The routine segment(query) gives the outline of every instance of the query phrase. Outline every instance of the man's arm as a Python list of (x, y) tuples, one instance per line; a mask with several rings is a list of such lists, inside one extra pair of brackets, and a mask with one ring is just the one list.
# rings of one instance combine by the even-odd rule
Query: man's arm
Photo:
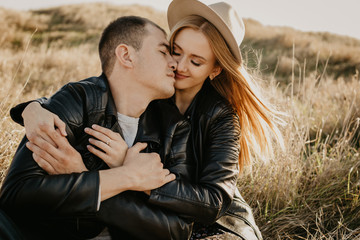
[[(131, 235), (143, 234), (148, 237), (155, 236), (154, 239), (160, 239), (159, 236), (190, 236), (192, 225), (189, 221), (185, 220), (176, 214), (170, 212), (164, 211), (159, 208), (150, 205), (145, 201), (141, 201), (136, 204), (132, 203), (131, 198), (122, 198), (118, 195), (102, 203), (99, 215), (102, 220), (107, 223), (110, 216), (102, 209), (107, 209), (112, 218), (118, 219), (109, 225), (113, 226), (116, 229), (121, 230), (122, 223), (130, 224), (131, 223), (135, 224), (142, 221), (148, 222), (147, 224), (152, 226), (152, 230), (156, 230), (156, 232), (142, 231), (138, 228), (129, 229), (134, 231)], [(3, 188), (2, 195), (7, 197), (5, 200), (2, 196), (1, 199), (10, 205), (13, 199), (17, 200), (16, 193), (23, 190), (14, 189), (11, 184), (5, 184), (6, 188)], [(32, 167), (39, 171), (39, 176), (48, 174), (36, 164)], [(25, 146), (23, 142), (22, 144), (23, 149), (21, 151), (28, 152), (29, 155), (24, 158), (19, 159), (31, 159), (31, 153)], [(147, 217), (140, 214), (144, 209), (149, 209), (148, 211), (153, 213)], [(92, 205), (92, 213), (95, 212), (95, 202)], [(93, 196), (86, 196), (91, 199), (96, 199), (95, 193)], [(25, 161), (26, 164), (35, 163), (34, 161)], [(50, 130), (55, 128), (51, 127), (46, 127), (44, 128)], [(179, 238), (175, 237), (174, 239), (184, 239), (189, 237)], [(64, 175), (54, 175), (53, 177), (58, 177)], [(41, 202), (35, 202), (34, 204), (41, 204)], [(94, 182), (91, 186), (97, 186)], [(48, 202), (50, 207), (54, 205)], [(13, 179), (13, 177), (9, 177), (6, 179)], [(79, 213), (84, 213), (82, 209)], [(21, 177), (25, 175), (20, 173)], [(85, 200), (86, 198), (82, 197), (81, 199)], [(74, 174), (66, 174), (70, 176)], [(88, 192), (96, 192), (92, 190)], [(61, 195), (57, 197), (61, 199)], [(25, 203), (24, 208), (27, 209)], [(147, 172), (152, 173), (152, 170)], [(26, 192), (31, 194), (31, 191)], [(107, 208), (104, 206), (110, 206)]]
[[(25, 138), (21, 143), (18, 149), (3, 185), (1, 196), (1, 203), (15, 210), (22, 208), (26, 211), (48, 214), (65, 215), (90, 215), (96, 213), (99, 191), (100, 181), (104, 182), (101, 188), (103, 200), (111, 197), (127, 189), (143, 187), (138, 180), (133, 177), (126, 177), (129, 175), (134, 176), (130, 172), (123, 169), (117, 168), (102, 171), (99, 178), (99, 172), (95, 171), (67, 174), (49, 175), (33, 160), (33, 155), (25, 146), (27, 139)], [(79, 133), (83, 134), (83, 122), (81, 118), (85, 116), (87, 108), (84, 104), (90, 102), (86, 98), (86, 94), (82, 94), (86, 90), (78, 88), (82, 88), (82, 84), (68, 84), (47, 101), (47, 106), (62, 117), (60, 118), (65, 121), (71, 142), (75, 142)], [(81, 160), (81, 156), (77, 153), (77, 159)], [(45, 140), (41, 138), (42, 142), (40, 145), (44, 144)], [(142, 158), (149, 158), (148, 154), (146, 157), (142, 155)], [(165, 175), (158, 175), (157, 177), (165, 177)], [(161, 164), (159, 159), (155, 159), (158, 163)], [(73, 157), (68, 159), (75, 161)], [(121, 182), (121, 175), (124, 176)], [(159, 164), (156, 169), (160, 169)], [(147, 170), (148, 174), (152, 171)], [(58, 134), (55, 130), (55, 135)]]
[(75, 173), (64, 175), (49, 175), (35, 163), (32, 157), (32, 152), (26, 146), (27, 139), (25, 137), (20, 144), (15, 155), (2, 186), (0, 198), (1, 206), (15, 214), (36, 214), (37, 216), (54, 214), (62, 216), (70, 215), (77, 216), (95, 215), (97, 206), (99, 180), (99, 176), (97, 172), (89, 172)]
[[(154, 153), (141, 153), (142, 150), (146, 148), (147, 143), (138, 143), (126, 151), (125, 159), (120, 161), (122, 164), (116, 167), (99, 171), (99, 183), (101, 186), (100, 191), (101, 201), (105, 200), (127, 190), (143, 191), (156, 188), (174, 179), (175, 175), (170, 173), (168, 169), (163, 169), (163, 165), (158, 154)], [(50, 137), (55, 146), (39, 138), (35, 138), (33, 143), (28, 142), (26, 145), (33, 153), (33, 157), (36, 163), (50, 175), (67, 174), (71, 174), (75, 172), (82, 172), (87, 171), (80, 155), (69, 143), (66, 138), (62, 136), (56, 130)], [(118, 155), (122, 155), (122, 148)], [(116, 143), (111, 144), (116, 146)], [(105, 157), (108, 154), (104, 153)]]
[[(141, 163), (141, 156), (158, 155), (154, 153), (141, 153), (137, 154), (143, 144), (137, 143), (135, 146), (129, 149), (125, 158), (123, 167), (118, 169), (124, 169), (124, 173), (118, 173), (115, 180), (119, 182), (119, 177), (121, 177), (121, 182), (127, 182), (132, 179), (137, 179), (137, 186), (132, 184), (131, 190), (138, 190), (138, 192), (132, 191), (123, 192), (101, 203), (101, 208), (97, 215), (99, 220), (112, 228), (112, 231), (119, 232), (125, 232), (133, 237), (141, 239), (188, 239), (192, 228), (192, 220), (180, 216), (170, 211), (165, 210), (150, 204), (147, 201), (148, 197), (140, 191), (157, 187), (157, 185), (148, 185), (156, 183), (156, 180), (161, 172), (157, 173), (155, 165), (150, 172), (151, 167), (147, 167), (150, 163), (151, 159), (145, 159)], [(58, 165), (55, 159), (49, 159), (44, 155), (44, 161), (53, 167), (58, 172), (71, 172), (77, 168), (67, 163)], [(45, 147), (58, 159), (69, 159), (69, 156), (65, 154), (67, 151), (52, 152), (53, 146), (49, 144)], [(35, 155), (40, 155), (39, 149), (31, 147)], [(55, 144), (63, 148), (62, 143), (54, 139)], [(102, 191), (102, 200), (109, 197)], [(135, 227), (141, 225), (141, 228)], [(142, 175), (138, 174), (143, 171)], [(134, 149), (138, 148), (134, 153)], [(100, 170), (100, 178), (102, 172)], [(109, 184), (113, 184), (112, 180)], [(162, 170), (167, 172), (169, 170)]]

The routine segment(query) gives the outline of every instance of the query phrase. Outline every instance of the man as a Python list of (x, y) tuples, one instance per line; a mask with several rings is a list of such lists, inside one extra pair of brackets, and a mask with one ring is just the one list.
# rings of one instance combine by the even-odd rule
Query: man
[[(19, 226), (28, 239), (80, 239), (94, 237), (102, 231), (104, 225), (108, 226), (114, 236), (126, 236), (126, 232), (121, 232), (119, 227), (132, 227), (134, 222), (141, 224), (143, 220), (147, 229), (131, 237), (154, 239), (187, 238), (191, 230), (191, 225), (172, 212), (159, 209), (146, 203), (146, 195), (141, 191), (148, 191), (161, 186), (175, 179), (174, 174), (163, 168), (158, 153), (143, 153), (139, 151), (154, 152), (157, 144), (152, 135), (157, 133), (152, 128), (158, 123), (146, 115), (139, 118), (151, 100), (171, 97), (174, 92), (174, 72), (176, 64), (168, 52), (168, 43), (165, 37), (165, 32), (151, 21), (138, 17), (122, 17), (113, 22), (104, 30), (99, 45), (99, 50), (103, 73), (100, 77), (94, 77), (66, 85), (49, 99), (40, 101), (44, 107), (56, 114), (65, 122), (67, 139), (63, 138), (59, 132), (55, 132), (48, 140), (56, 146), (53, 155), (65, 151), (68, 157), (59, 161), (57, 166), (52, 166), (41, 160), (41, 156), (33, 155), (27, 147), (33, 147), (25, 137), (21, 142), (3, 184), (0, 195), (0, 206)], [(98, 124), (119, 133), (126, 133), (125, 140), (131, 145), (136, 135), (136, 142), (146, 142), (147, 146), (143, 143), (137, 143), (126, 151), (127, 147), (119, 146), (124, 149), (124, 157), (110, 168), (102, 161), (88, 151), (89, 137), (83, 130), (92, 126)], [(135, 129), (122, 126), (117, 122), (119, 114), (141, 122), (147, 121), (143, 128)], [(63, 166), (73, 163), (71, 172), (58, 174), (57, 170)], [(168, 236), (157, 235), (155, 227), (167, 228)], [(146, 218), (147, 214), (157, 215), (149, 223)], [(46, 145), (46, 138), (36, 143), (40, 146)], [(36, 109), (37, 103), (31, 103), (33, 107), (27, 109)], [(22, 111), (23, 105), (13, 111)], [(67, 140), (74, 147), (69, 149)], [(139, 221), (136, 214), (143, 214)], [(121, 213), (115, 209), (122, 209)], [(157, 232), (164, 234), (162, 230)]]

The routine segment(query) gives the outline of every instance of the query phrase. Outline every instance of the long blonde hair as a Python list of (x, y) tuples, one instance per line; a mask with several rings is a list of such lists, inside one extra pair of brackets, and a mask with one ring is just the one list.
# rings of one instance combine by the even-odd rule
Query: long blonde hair
[(251, 162), (251, 149), (254, 153), (263, 157), (267, 157), (271, 156), (273, 152), (272, 145), (272, 137), (275, 137), (282, 146), (283, 142), (282, 136), (277, 126), (276, 121), (278, 118), (276, 110), (272, 108), (270, 104), (266, 103), (262, 98), (257, 86), (252, 78), (247, 72), (241, 63), (234, 57), (221, 34), (217, 30), (214, 26), (205, 19), (199, 16), (190, 16), (183, 19), (176, 24), (171, 31), (170, 46), (173, 47), (174, 40), (177, 34), (184, 28), (191, 28), (202, 32), (207, 38), (214, 53), (217, 60), (217, 64), (222, 68), (222, 72), (210, 82), (214, 87), (223, 97), (227, 99), (230, 104), (239, 117), (241, 130), (240, 143), (239, 168), (243, 169), (244, 165)]

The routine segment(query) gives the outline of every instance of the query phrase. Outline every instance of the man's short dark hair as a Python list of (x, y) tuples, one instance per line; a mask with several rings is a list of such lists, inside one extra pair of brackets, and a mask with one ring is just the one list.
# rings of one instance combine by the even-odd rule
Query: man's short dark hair
[(133, 47), (136, 51), (140, 49), (144, 38), (148, 33), (146, 29), (147, 24), (153, 25), (165, 33), (163, 29), (153, 22), (145, 18), (140, 17), (136, 16), (125, 16), (117, 19), (109, 24), (104, 30), (101, 37), (99, 44), (99, 52), (102, 68), (102, 70), (108, 78), (111, 73), (115, 62), (115, 50), (117, 46), (121, 44), (125, 44)]

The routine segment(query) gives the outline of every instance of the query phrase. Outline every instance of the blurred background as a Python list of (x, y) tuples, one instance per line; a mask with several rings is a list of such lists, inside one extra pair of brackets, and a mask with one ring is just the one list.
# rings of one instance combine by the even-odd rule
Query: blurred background
[[(326, 31), (339, 34), (352, 36), (360, 39), (360, 28), (356, 26), (360, 21), (360, 14), (357, 13), (360, 8), (360, 1), (356, 0), (345, 0), (341, 1), (335, 0), (327, 0), (326, 2), (319, 0), (250, 0), (222, 0), (237, 8), (238, 12), (245, 18), (252, 18), (265, 25), (284, 26), (288, 26), (305, 31)], [(95, 0), (34, 0), (30, 1), (26, 0), (15, 0), (11, 1), (5, 0), (0, 0), (0, 6), (18, 10), (24, 10), (46, 8), (68, 4), (98, 2), (109, 3), (117, 5), (125, 5), (138, 4), (146, 6), (150, 6), (158, 10), (165, 11), (171, 0), (109, 0), (105, 1)], [(217, 0), (202, 0), (202, 2), (209, 4), (219, 1)]]

